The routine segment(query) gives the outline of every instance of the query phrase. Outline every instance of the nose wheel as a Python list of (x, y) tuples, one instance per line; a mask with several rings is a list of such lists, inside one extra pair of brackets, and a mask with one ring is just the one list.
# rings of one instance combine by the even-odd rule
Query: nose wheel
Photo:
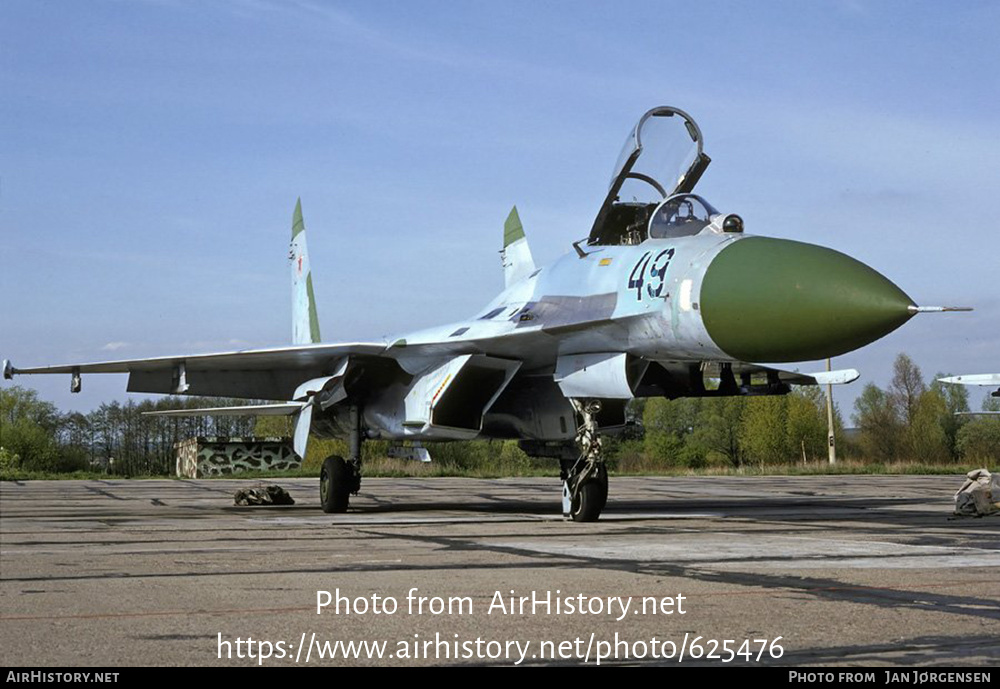
[(596, 421), (596, 415), (601, 409), (600, 400), (582, 400), (572, 399), (571, 402), (582, 419), (582, 423), (577, 432), (576, 441), (581, 451), (580, 457), (574, 462), (564, 462), (562, 469), (563, 489), (563, 517), (578, 522), (590, 522), (597, 521), (606, 504), (608, 495), (608, 475), (601, 449), (601, 442)]

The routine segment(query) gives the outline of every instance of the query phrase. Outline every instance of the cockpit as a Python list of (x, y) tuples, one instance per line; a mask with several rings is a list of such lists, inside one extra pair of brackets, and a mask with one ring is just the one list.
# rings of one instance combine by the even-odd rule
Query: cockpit
[(599, 212), (587, 241), (588, 245), (632, 245), (641, 243), (649, 238), (668, 238), (695, 235), (710, 227), (718, 231), (742, 231), (742, 221), (735, 215), (723, 216), (705, 200), (691, 192), (710, 162), (710, 158), (703, 153), (701, 132), (696, 123), (685, 113), (673, 107), (658, 107), (646, 113), (629, 134), (616, 165), (605, 201)]
[(696, 235), (711, 223), (713, 216), (718, 216), (719, 212), (701, 197), (693, 194), (679, 194), (670, 197), (659, 204), (653, 212), (648, 224), (648, 237), (657, 239)]

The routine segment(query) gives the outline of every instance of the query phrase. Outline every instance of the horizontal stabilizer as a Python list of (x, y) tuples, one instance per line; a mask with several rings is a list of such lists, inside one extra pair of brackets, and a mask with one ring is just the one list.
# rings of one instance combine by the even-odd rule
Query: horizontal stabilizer
[(295, 414), (301, 410), (305, 403), (292, 402), (272, 404), (190, 409), (143, 412), (145, 416), (164, 416), (183, 417), (206, 416), (242, 416), (246, 415), (265, 416), (283, 416)]

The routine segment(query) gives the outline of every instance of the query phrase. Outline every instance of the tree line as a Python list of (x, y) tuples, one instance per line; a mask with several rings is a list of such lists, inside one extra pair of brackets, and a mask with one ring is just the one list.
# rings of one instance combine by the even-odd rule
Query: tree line
[[(94, 470), (125, 476), (174, 474), (174, 443), (195, 436), (291, 435), (290, 419), (270, 417), (177, 417), (147, 416), (144, 412), (253, 403), (245, 400), (171, 397), (153, 400), (106, 403), (88, 414), (63, 413), (28, 389), (16, 386), (0, 389), (0, 472), (14, 470), (60, 472)], [(799, 387), (785, 396), (684, 398), (671, 401), (659, 398), (636, 399), (628, 409), (633, 423), (624, 435), (607, 437), (605, 445), (610, 466), (620, 471), (656, 471), (661, 469), (724, 466), (734, 468), (824, 462), (828, 457), (826, 400), (823, 388)], [(939, 373), (928, 382), (910, 357), (901, 353), (894, 362), (892, 379), (885, 390), (869, 382), (855, 401), (850, 417), (853, 427), (846, 430), (839, 408), (833, 409), (838, 457), (862, 463), (989, 464), (1000, 461), (1000, 418), (957, 414), (970, 411), (968, 389), (938, 382)], [(465, 470), (490, 468), (514, 474), (555, 463), (528, 459), (513, 442), (427, 443), (434, 461)], [(306, 466), (317, 463), (319, 454), (342, 450), (342, 441), (312, 441)], [(385, 454), (387, 443), (365, 443), (365, 459)], [(1000, 411), (1000, 399), (986, 399), (984, 410)]]
[(52, 403), (40, 399), (35, 391), (18, 386), (0, 388), (0, 469), (59, 473), (83, 470), (95, 470), (121, 476), (155, 475), (173, 475), (175, 465), (174, 443), (195, 436), (241, 436), (253, 434), (255, 420), (251, 417), (178, 417), (146, 416), (147, 412), (248, 404), (246, 400), (173, 397), (151, 400), (106, 403), (87, 414), (76, 412), (61, 413)]
[[(695, 468), (711, 465), (725, 465), (733, 468), (826, 461), (828, 457), (828, 429), (825, 392), (821, 387), (798, 387), (785, 396), (664, 399), (639, 400), (635, 408), (643, 422), (642, 440), (621, 442), (618, 463), (652, 468), (676, 466)], [(929, 383), (909, 355), (901, 354), (894, 361), (892, 378), (886, 390), (872, 383), (865, 385), (855, 402), (850, 418), (853, 427), (846, 430), (839, 407), (833, 408), (837, 457), (862, 463), (987, 464), (1000, 461), (1000, 417), (964, 415), (970, 411), (968, 389), (962, 386), (943, 384), (936, 380), (946, 374), (936, 374)], [(999, 399), (986, 399), (984, 410), (1000, 410)]]
[[(884, 390), (873, 384), (866, 384), (855, 403), (852, 418), (858, 430), (856, 451), (870, 461), (887, 462), (911, 459), (933, 464), (959, 460), (969, 463), (986, 464), (1000, 460), (1000, 417), (970, 416), (969, 395), (967, 386), (944, 384), (936, 380), (948, 374), (937, 373), (928, 386), (918, 367), (907, 354), (900, 354), (894, 362), (892, 379), (888, 388)], [(980, 411), (1000, 411), (1000, 398), (986, 398)]]

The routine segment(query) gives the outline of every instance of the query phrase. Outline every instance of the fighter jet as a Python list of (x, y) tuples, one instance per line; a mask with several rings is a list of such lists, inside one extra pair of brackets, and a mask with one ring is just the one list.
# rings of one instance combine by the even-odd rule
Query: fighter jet
[(918, 307), (900, 288), (868, 266), (832, 249), (789, 240), (747, 235), (740, 215), (720, 211), (692, 191), (709, 164), (698, 125), (688, 114), (674, 107), (657, 107), (645, 113), (630, 131), (589, 234), (572, 243), (572, 250), (548, 266), (536, 266), (515, 208), (505, 224), (502, 257), (505, 289), (478, 312), (462, 320), (377, 342), (321, 344), (300, 208), (296, 207), (292, 229), (293, 345), (279, 348), (17, 369), (5, 361), (4, 374), (70, 373), (72, 390), (79, 391), (83, 373), (129, 373), (127, 391), (276, 400), (263, 406), (198, 411), (216, 414), (287, 414), (295, 416), (294, 448), (303, 457), (309, 435), (348, 437), (349, 457), (328, 456), (321, 469), (320, 496), (324, 512), (343, 513), (361, 486), (361, 444), (365, 439), (420, 440), (516, 439), (527, 454), (560, 461), (565, 515), (576, 521), (596, 521), (606, 505), (609, 486), (600, 437), (626, 427), (626, 403), (635, 397), (692, 397), (787, 394), (791, 385), (845, 384), (859, 377), (855, 370), (802, 374), (759, 364), (820, 360), (853, 351), (890, 333), (917, 313), (944, 307)]

